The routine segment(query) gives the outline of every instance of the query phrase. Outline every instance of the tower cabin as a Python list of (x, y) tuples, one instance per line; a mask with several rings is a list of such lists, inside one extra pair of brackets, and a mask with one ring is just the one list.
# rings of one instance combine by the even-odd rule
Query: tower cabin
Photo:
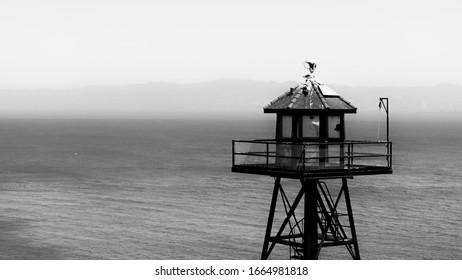
[(233, 140), (233, 161), (232, 172), (238, 172), (293, 178), (326, 177), (383, 174), (392, 173), (391, 141), (346, 140), (345, 121), (345, 114), (353, 114), (357, 113), (357, 108), (326, 85), (316, 80), (313, 74), (315, 66), (310, 69), (311, 73), (305, 76), (305, 81), (290, 89), (263, 108), (264, 113), (276, 113), (276, 119), (275, 139), (245, 140)]
[[(232, 171), (236, 172), (272, 176), (275, 180), (261, 258), (267, 260), (276, 244), (288, 246), (290, 258), (301, 259), (318, 259), (322, 247), (345, 246), (353, 259), (360, 259), (359, 250), (347, 180), (359, 175), (392, 174), (392, 143), (388, 141), (388, 98), (380, 98), (380, 105), (384, 106), (387, 113), (387, 141), (347, 140), (345, 128), (345, 114), (355, 114), (358, 109), (326, 85), (316, 80), (313, 73), (317, 63), (306, 61), (305, 66), (310, 72), (300, 84), (292, 88), (274, 100), (264, 108), (264, 113), (276, 113), (275, 139), (241, 140), (232, 140)], [(290, 201), (283, 188), (282, 179), (296, 179), (301, 182), (301, 186), (294, 200)], [(282, 200), (285, 212), (283, 221), (275, 234), (272, 229), (278, 200)], [(328, 187), (327, 180), (342, 180), (340, 189)], [(302, 216), (295, 210), (299, 204), (303, 205)], [(343, 197), (344, 206), (339, 203)]]

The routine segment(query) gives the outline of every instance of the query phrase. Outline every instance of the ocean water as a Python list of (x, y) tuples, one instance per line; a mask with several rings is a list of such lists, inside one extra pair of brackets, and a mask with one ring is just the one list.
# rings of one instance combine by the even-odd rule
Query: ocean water
[[(274, 121), (115, 120), (84, 121), (68, 120), (0, 120), (0, 259), (259, 259), (261, 252), (274, 179), (270, 177), (231, 173), (231, 139), (273, 138)], [(355, 177), (349, 184), (360, 250), (362, 259), (462, 259), (462, 122), (440, 123), (392, 122), (391, 135), (394, 154), (394, 175)], [(348, 125), (347, 138), (376, 138), (377, 123), (355, 121)], [(340, 247), (323, 249), (320, 259), (350, 259), (347, 250)], [(287, 246), (277, 246), (272, 257), (286, 259), (289, 255)], [(297, 182), (285, 180), (286, 191), (291, 195), (297, 191)]]

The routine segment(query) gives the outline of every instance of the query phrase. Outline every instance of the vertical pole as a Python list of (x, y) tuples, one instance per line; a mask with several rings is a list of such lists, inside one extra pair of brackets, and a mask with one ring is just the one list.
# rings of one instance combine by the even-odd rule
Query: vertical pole
[(387, 142), (391, 141), (389, 139), (389, 111), (388, 98), (386, 98), (386, 103), (387, 103), (386, 107), (387, 117)]
[(360, 260), (360, 256), (359, 249), (354, 222), (353, 214), (351, 204), (348, 187), (347, 180), (346, 178), (342, 178), (343, 188), (346, 205), (347, 207), (348, 215), (350, 226), (351, 233), (354, 247), (355, 254), (354, 259), (356, 260)]
[(276, 207), (280, 185), (280, 180), (282, 179), (278, 176), (275, 180), (272, 199), (268, 218), (267, 226), (263, 248), (261, 258), (262, 260), (266, 260), (269, 256), (268, 252), (269, 242), (271, 236), (271, 232), (273, 224), (274, 215)]
[(303, 258), (312, 260), (316, 258), (318, 249), (317, 239), (318, 233), (318, 219), (317, 207), (318, 191), (317, 186), (319, 180), (310, 179), (302, 181), (302, 186), (304, 189), (305, 200), (304, 211), (304, 229)]
[(269, 143), (266, 143), (266, 168), (268, 171), (269, 167)]
[[(387, 155), (388, 167), (391, 167), (391, 145), (389, 135), (389, 102), (388, 98), (380, 98), (380, 104), (379, 102), (380, 107), (382, 105), (385, 107), (386, 115), (387, 136)], [(384, 101), (384, 99), (386, 101), (386, 105)]]
[[(386, 112), (386, 117), (387, 135), (387, 142), (389, 142), (389, 105), (388, 98), (381, 98), (380, 96), (379, 100), (380, 100), (379, 106), (383, 105)], [(384, 99), (386, 101), (386, 105), (384, 101)]]

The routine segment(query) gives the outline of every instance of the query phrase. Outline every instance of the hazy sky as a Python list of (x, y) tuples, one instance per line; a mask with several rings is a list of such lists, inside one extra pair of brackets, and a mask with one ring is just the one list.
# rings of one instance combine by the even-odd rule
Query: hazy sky
[(462, 41), (460, 33), (462, 28), (462, 1), (453, 0), (419, 1), (394, 0), (384, 1), (325, 0), (313, 1), (255, 1), (169, 0), (164, 1), (146, 0), (0, 0), (0, 89), (61, 88), (99, 85), (158, 82), (199, 82), (227, 78), (283, 81), (300, 79), (305, 72), (302, 63), (305, 58), (314, 58), (318, 60), (317, 78), (330, 84), (381, 86), (388, 85), (433, 85), (445, 82), (462, 84)]

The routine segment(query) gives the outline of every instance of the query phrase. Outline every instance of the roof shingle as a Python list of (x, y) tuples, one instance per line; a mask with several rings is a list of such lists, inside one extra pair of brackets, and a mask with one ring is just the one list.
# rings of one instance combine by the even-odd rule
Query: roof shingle
[(327, 86), (317, 81), (313, 78), (308, 78), (306, 82), (297, 86), (274, 100), (264, 108), (264, 113), (275, 113), (284, 110), (299, 110), (308, 111), (331, 110), (346, 113), (356, 113), (356, 107), (338, 95), (337, 93)]

